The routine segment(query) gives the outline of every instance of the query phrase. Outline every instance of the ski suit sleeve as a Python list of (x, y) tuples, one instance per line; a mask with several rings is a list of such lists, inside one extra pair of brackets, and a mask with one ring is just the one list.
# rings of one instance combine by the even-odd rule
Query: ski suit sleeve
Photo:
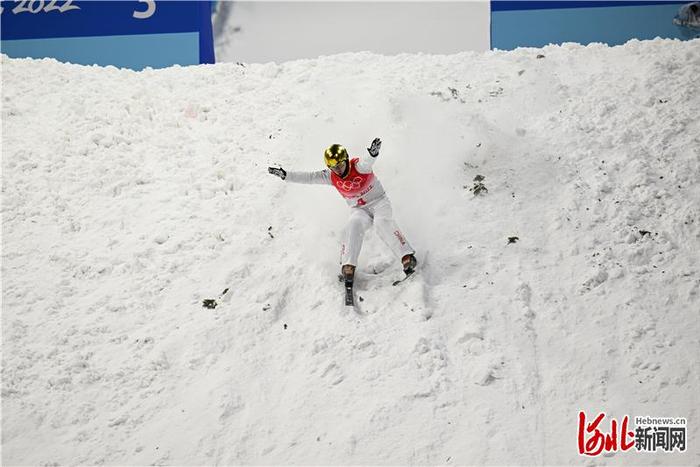
[(286, 176), (285, 181), (294, 183), (309, 184), (331, 184), (331, 179), (329, 170), (325, 169), (324, 170), (311, 172), (287, 172)]
[(372, 172), (372, 168), (377, 157), (365, 156), (367, 157), (361, 157), (357, 163), (356, 168), (358, 172), (367, 174)]

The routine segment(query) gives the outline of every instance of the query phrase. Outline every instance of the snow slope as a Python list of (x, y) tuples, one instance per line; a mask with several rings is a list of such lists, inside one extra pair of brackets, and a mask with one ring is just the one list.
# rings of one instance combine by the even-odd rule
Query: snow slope
[[(682, 454), (621, 453), (595, 461), (608, 464), (699, 464), (698, 408), (700, 196), (699, 42), (656, 40), (617, 47), (572, 45), (446, 56), (348, 54), (280, 64), (203, 66), (140, 72), (2, 57), (2, 459), (4, 464), (361, 464), (582, 463), (576, 448), (578, 410), (590, 414), (671, 416), (688, 418), (688, 450)], [(392, 199), (397, 219), (423, 259), (423, 274), (399, 289), (387, 284), (401, 275), (399, 265), (370, 233), (359, 265), (360, 314), (344, 310), (336, 277), (339, 239), (349, 210), (332, 188), (286, 184), (265, 172), (269, 163), (297, 169), (319, 169), (323, 147), (339, 141), (359, 155), (375, 135), (385, 142), (375, 169)], [(475, 175), (482, 175), (489, 193), (479, 197), (470, 192)], [(215, 310), (201, 307), (207, 297), (219, 300)]]

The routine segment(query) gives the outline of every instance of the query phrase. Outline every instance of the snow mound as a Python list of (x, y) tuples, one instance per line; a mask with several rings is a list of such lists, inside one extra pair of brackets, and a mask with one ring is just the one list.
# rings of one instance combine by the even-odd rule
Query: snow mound
[[(698, 402), (700, 201), (699, 42), (656, 40), (617, 47), (572, 45), (448, 56), (348, 54), (279, 64), (203, 66), (140, 72), (2, 57), (3, 282), (2, 453), (6, 464), (372, 464), (577, 463), (577, 412), (681, 417), (696, 420)], [(330, 188), (286, 184), (266, 173), (269, 164), (305, 171), (321, 168), (323, 147), (338, 141), (359, 155), (375, 135), (383, 138), (383, 150), (375, 167), (393, 203), (397, 221), (419, 252), (423, 272), (400, 288), (389, 284), (401, 275), (399, 265), (370, 233), (358, 271), (359, 312), (345, 312), (337, 279), (338, 244), (347, 213), (343, 200)], [(671, 454), (620, 453), (608, 462), (697, 464), (699, 424), (688, 423), (688, 452)]]

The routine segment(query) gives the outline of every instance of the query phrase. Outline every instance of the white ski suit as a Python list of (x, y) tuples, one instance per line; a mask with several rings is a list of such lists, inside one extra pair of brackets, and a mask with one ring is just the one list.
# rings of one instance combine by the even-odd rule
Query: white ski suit
[(356, 266), (365, 234), (369, 227), (374, 224), (377, 234), (398, 259), (415, 252), (402, 233), (393, 218), (392, 206), (380, 182), (373, 173), (372, 168), (375, 158), (369, 157), (362, 159), (356, 158), (349, 161), (350, 168), (346, 177), (342, 178), (328, 169), (311, 172), (287, 172), (285, 180), (293, 183), (312, 184), (327, 184), (335, 187), (351, 208), (351, 214), (346, 228), (341, 250), (341, 264)]

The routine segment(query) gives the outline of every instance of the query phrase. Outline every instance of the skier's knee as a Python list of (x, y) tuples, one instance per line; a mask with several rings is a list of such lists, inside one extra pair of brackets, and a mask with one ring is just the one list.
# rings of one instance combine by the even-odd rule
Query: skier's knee
[(375, 226), (379, 231), (386, 232), (392, 232), (394, 229), (394, 224), (392, 220), (387, 218), (375, 218)]
[(351, 219), (349, 223), (348, 228), (351, 232), (358, 234), (364, 234), (368, 226), (365, 220), (361, 218), (358, 217)]

